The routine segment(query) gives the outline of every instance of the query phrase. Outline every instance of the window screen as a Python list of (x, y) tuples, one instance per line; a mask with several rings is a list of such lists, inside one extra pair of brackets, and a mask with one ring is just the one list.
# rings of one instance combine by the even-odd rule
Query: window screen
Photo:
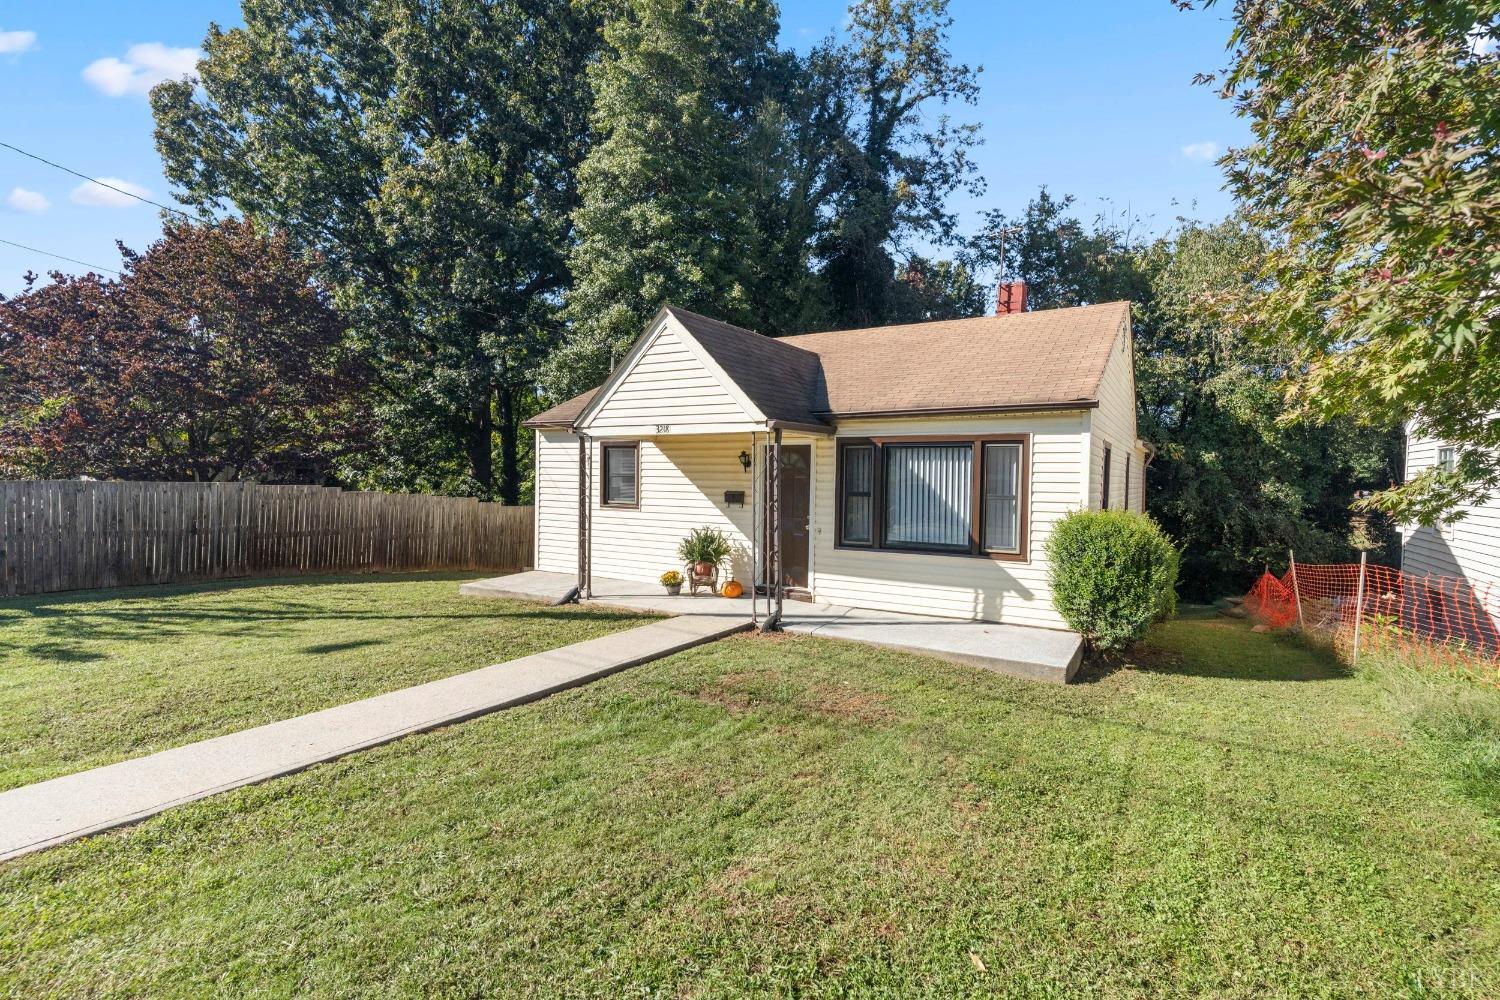
[(874, 447), (870, 445), (850, 445), (842, 449), (843, 490), (842, 539), (844, 544), (868, 545), (873, 543), (873, 517)]
[(983, 534), (983, 547), (988, 551), (1013, 553), (1018, 551), (1020, 532), (1019, 518), (1020, 446), (1014, 442), (984, 445), (983, 503), (984, 507)]

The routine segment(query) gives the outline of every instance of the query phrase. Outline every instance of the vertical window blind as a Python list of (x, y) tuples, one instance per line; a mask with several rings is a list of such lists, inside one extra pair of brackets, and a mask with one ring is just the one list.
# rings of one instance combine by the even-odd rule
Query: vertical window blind
[(970, 544), (973, 451), (970, 445), (937, 444), (933, 445), (888, 445), (885, 449), (885, 536), (888, 543), (947, 548), (968, 548)]

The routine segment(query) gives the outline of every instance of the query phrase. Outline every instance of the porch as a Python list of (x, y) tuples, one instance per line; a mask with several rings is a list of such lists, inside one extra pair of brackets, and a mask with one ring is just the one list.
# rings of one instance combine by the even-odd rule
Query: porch
[[(1067, 683), (1075, 678), (1081, 662), (1082, 640), (1074, 633), (1040, 628), (876, 611), (815, 602), (785, 601), (780, 621), (783, 631), (865, 643), (932, 655), (1003, 674), (1052, 683)], [(672, 615), (739, 617), (748, 621), (767, 607), (763, 598), (754, 612), (750, 598), (729, 599), (705, 594), (669, 596), (657, 585), (595, 575), (590, 602)], [(469, 596), (507, 598), (556, 603), (564, 599), (577, 584), (576, 576), (562, 572), (531, 571), (463, 584), (459, 591)]]

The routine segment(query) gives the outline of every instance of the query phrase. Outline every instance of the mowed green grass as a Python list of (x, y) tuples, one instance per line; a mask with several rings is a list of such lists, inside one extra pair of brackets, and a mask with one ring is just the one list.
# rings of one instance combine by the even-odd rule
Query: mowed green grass
[(618, 674), (590, 686), (172, 811), (133, 828), (0, 865), (0, 993), (19, 996), (283, 997), (1009, 996), (1492, 997), (1500, 993), (1500, 837), (1495, 816), (1454, 777), (1451, 746), (1410, 729), (1388, 688), (1307, 650), (1226, 622), (1199, 619), (1164, 625), (1139, 663), (1067, 689), (1034, 685), (923, 657), (811, 638), (740, 636)]
[(0, 789), (14, 787), (329, 707), (642, 624), (652, 619), (609, 609), (556, 608), (459, 596), (460, 575), (430, 575), (335, 577), (166, 588), (154, 587), (0, 600)]

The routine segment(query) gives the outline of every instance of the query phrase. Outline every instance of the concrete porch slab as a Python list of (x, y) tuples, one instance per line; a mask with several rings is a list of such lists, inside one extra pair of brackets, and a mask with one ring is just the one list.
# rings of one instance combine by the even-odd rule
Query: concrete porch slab
[(815, 613), (788, 615), (784, 623), (785, 631), (865, 643), (941, 657), (999, 673), (1050, 683), (1066, 684), (1075, 678), (1082, 662), (1083, 638), (1071, 632), (985, 622), (963, 621), (850, 608), (831, 615)]
[[(1050, 683), (1068, 683), (1075, 678), (1082, 662), (1082, 637), (1067, 631), (860, 609), (823, 603), (788, 601), (784, 605), (783, 627), (786, 631), (884, 646), (940, 657), (1000, 673)], [(733, 600), (704, 594), (669, 596), (658, 585), (596, 577), (593, 582), (593, 602), (665, 614), (750, 619), (752, 605), (748, 596)], [(461, 585), (460, 592), (467, 595), (514, 598), (554, 602), (571, 590), (575, 580), (570, 574), (531, 571)]]

